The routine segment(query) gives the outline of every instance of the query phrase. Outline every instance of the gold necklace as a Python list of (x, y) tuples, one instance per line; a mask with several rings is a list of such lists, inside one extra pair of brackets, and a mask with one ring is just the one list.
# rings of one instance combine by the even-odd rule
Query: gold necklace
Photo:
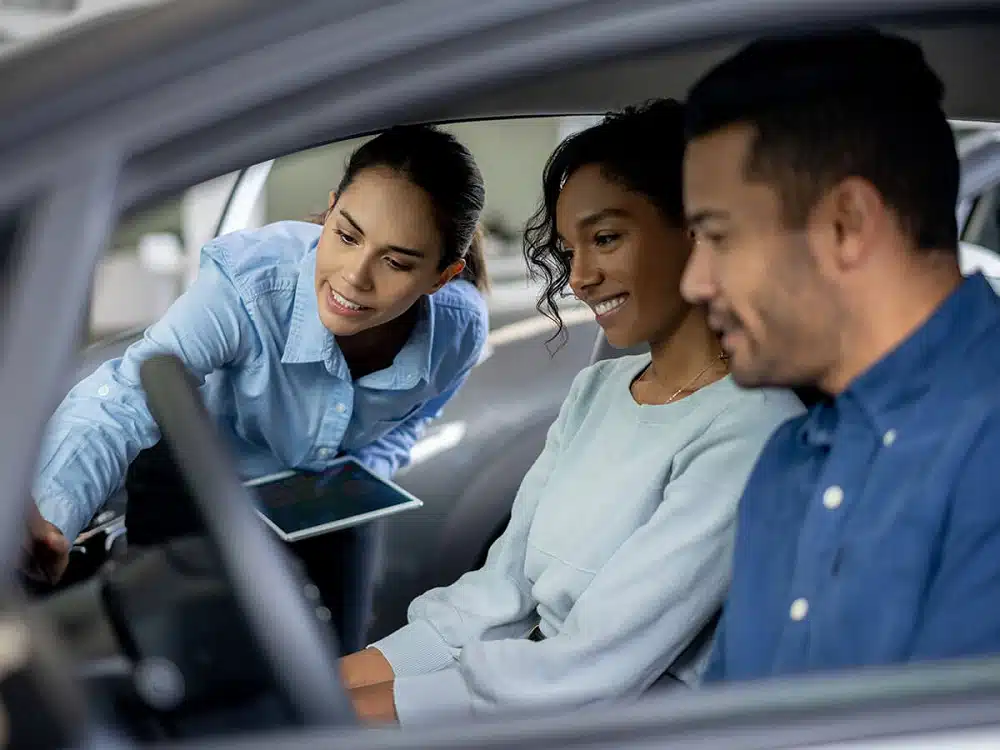
[(671, 403), (683, 392), (695, 383), (712, 367), (716, 360), (725, 361), (726, 357), (724, 353), (712, 359), (698, 374), (679, 389), (663, 404), (665, 405)]

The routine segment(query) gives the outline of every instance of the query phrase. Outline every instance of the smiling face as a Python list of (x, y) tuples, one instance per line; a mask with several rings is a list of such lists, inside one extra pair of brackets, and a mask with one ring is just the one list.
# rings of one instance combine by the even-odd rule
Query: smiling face
[(560, 194), (556, 208), (556, 226), (564, 251), (571, 256), (570, 285), (575, 295), (590, 306), (613, 347), (626, 348), (645, 342), (655, 343), (668, 338), (691, 309), (680, 296), (679, 283), (690, 249), (687, 230), (670, 224), (659, 209), (646, 197), (605, 176), (599, 165), (587, 165), (574, 172), (567, 180)]
[(340, 196), (331, 196), (331, 206), (318, 244), (315, 281), (321, 321), (336, 336), (350, 336), (390, 322), (409, 310), (421, 296), (435, 291), (463, 268), (461, 261), (443, 271), (439, 268), (442, 255), (443, 239), (435, 221), (434, 207), (428, 194), (398, 173), (381, 167), (360, 172)]
[(746, 125), (733, 125), (693, 140), (687, 148), (684, 170), (684, 204), (696, 241), (681, 287), (688, 302), (706, 307), (710, 326), (719, 334), (735, 380), (743, 386), (793, 386), (819, 383), (840, 357), (844, 309), (837, 286), (837, 248), (843, 244), (843, 225), (829, 201), (819, 203), (802, 229), (787, 227), (779, 194), (773, 185), (746, 179), (746, 164), (757, 131)]

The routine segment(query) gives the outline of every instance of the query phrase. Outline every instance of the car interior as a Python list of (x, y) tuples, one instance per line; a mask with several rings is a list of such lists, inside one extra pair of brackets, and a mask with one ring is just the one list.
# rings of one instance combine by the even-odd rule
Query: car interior
[[(117, 213), (261, 160), (411, 121), (446, 122), (551, 114), (592, 114), (657, 96), (682, 96), (689, 85), (714, 63), (760, 32), (872, 19), (919, 41), (947, 87), (946, 112), (955, 119), (1000, 122), (1000, 19), (976, 3), (872, 3), (864, 9), (816, 1), (791, 10), (780, 2), (710, 14), (692, 3), (541, 2), (528, 11), (517, 3), (496, 3), (492, 13), (444, 1), (419, 24), (396, 2), (344, 2), (341, 14), (358, 22), (333, 24), (319, 3), (302, 3), (298, 10), (218, 1), (128, 13), (0, 62), (4, 83), (0, 103), (0, 272), (36, 291), (56, 268), (70, 281), (58, 306), (10, 282), (0, 332), (0, 411), (21, 436), (0, 454), (9, 512), (0, 532), (0, 552), (14, 560), (18, 529), (15, 512), (47, 411), (72, 375), (87, 282)], [(155, 743), (179, 747), (526, 747), (666, 746), (787, 747), (924, 733), (956, 747), (955, 735), (995, 728), (1000, 661), (984, 659), (691, 691), (663, 681), (644, 699), (629, 705), (396, 732), (358, 729), (337, 673), (337, 631), (321, 618), (304, 572), (253, 516), (251, 499), (177, 358), (163, 356), (144, 364), (141, 384), (197, 502), (206, 537), (178, 540), (140, 554), (118, 556), (57, 593), (27, 603), (17, 586), (5, 599), (10, 614), (0, 617), (0, 644), (17, 657), (0, 664), (11, 677), (0, 682), (0, 696), (11, 720), (11, 747), (124, 746)], [(409, 33), (365, 37), (366, 24), (405, 23)], [(598, 335), (590, 361), (621, 355)], [(695, 642), (699, 650), (710, 640), (713, 619)], [(117, 74), (123, 59), (144, 62)], [(71, 241), (78, 252), (58, 254)]]

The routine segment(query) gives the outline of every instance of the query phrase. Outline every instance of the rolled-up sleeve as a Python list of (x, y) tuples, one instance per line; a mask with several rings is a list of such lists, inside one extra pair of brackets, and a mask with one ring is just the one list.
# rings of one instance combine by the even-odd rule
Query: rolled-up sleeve
[(129, 347), (121, 358), (106, 362), (71, 390), (49, 421), (43, 438), (33, 494), (42, 515), (72, 540), (104, 502), (122, 484), (127, 468), (139, 451), (159, 441), (159, 432), (138, 379), (141, 362), (156, 354), (169, 353), (178, 356), (201, 385), (209, 373), (240, 360), (253, 350), (254, 333), (249, 315), (237, 290), (216, 260), (203, 254), (199, 277), (158, 322), (149, 327), (141, 340)]

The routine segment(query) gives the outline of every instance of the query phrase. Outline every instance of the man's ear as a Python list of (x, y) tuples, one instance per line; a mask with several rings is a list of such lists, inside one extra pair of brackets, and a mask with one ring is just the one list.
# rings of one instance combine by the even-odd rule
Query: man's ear
[(459, 259), (451, 264), (442, 271), (438, 280), (432, 288), (431, 293), (436, 292), (453, 279), (464, 271), (466, 264), (465, 259)]
[(875, 239), (881, 226), (886, 219), (886, 208), (880, 194), (868, 180), (855, 177), (851, 177), (844, 180), (831, 191), (831, 208), (837, 251), (837, 263), (845, 271), (865, 263), (876, 245)]
[(328, 209), (332, 209), (335, 205), (337, 196), (336, 191), (330, 190), (328, 198)]

